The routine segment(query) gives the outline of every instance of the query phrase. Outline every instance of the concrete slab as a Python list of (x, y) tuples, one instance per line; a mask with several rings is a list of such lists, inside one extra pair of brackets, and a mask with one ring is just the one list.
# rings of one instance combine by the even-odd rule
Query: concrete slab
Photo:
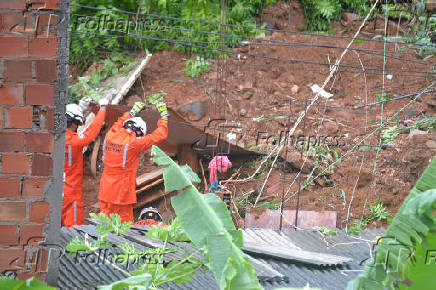
[[(248, 208), (246, 212), (245, 223), (245, 228), (264, 228), (276, 230), (280, 230), (280, 211), (276, 210), (253, 208)], [(327, 226), (333, 229), (337, 228), (336, 227), (337, 212), (333, 211), (319, 211), (321, 212), (298, 210), (298, 222), (297, 227), (303, 229), (310, 229), (315, 226)], [(296, 210), (284, 210), (283, 213), (282, 230), (294, 230), (295, 220), (296, 214)]]

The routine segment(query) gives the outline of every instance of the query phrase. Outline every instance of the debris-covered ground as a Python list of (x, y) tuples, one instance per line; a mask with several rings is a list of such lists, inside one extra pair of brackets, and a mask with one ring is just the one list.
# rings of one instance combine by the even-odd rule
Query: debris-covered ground
[[(291, 140), (307, 140), (311, 135), (325, 136), (323, 144), (311, 147), (308, 158), (303, 167), (302, 174), (298, 175), (306, 153), (303, 142), (291, 142), (281, 153), (261, 194), (259, 203), (268, 208), (277, 208), (284, 191), (287, 209), (295, 209), (299, 198), (299, 210), (337, 211), (337, 227), (344, 227), (350, 201), (349, 225), (364, 214), (368, 215), (370, 206), (380, 200), (390, 214), (395, 214), (413, 185), (436, 152), (436, 135), (427, 127), (419, 127), (419, 121), (436, 115), (434, 94), (425, 94), (403, 109), (411, 98), (358, 109), (355, 106), (375, 101), (382, 96), (383, 84), (388, 98), (422, 91), (435, 80), (428, 72), (433, 71), (434, 57), (424, 61), (411, 50), (402, 45), (372, 41), (355, 41), (340, 64), (339, 71), (325, 89), (334, 96), (328, 99), (322, 97), (307, 110), (307, 116), (298, 126)], [(335, 63), (362, 21), (343, 19), (334, 25), (335, 37), (303, 35), (294, 31), (303, 24), (301, 8), (296, 4), (280, 3), (269, 7), (261, 19), (276, 31), (256, 39), (247, 39), (244, 45), (234, 50), (225, 61), (213, 61), (209, 71), (197, 79), (184, 76), (185, 62), (189, 56), (167, 51), (154, 53), (151, 61), (131, 92), (146, 96), (161, 91), (166, 93), (164, 98), (169, 107), (178, 110), (185, 105), (198, 101), (208, 102), (209, 106), (202, 106), (205, 116), (201, 118), (189, 112), (181, 114), (195, 126), (204, 127), (211, 118), (223, 117), (230, 121), (237, 121), (242, 129), (237, 137), (240, 147), (268, 153), (280, 136), (294, 126), (297, 119), (314, 97), (311, 87), (315, 84), (321, 86), (329, 74), (329, 66), (320, 64)], [(244, 207), (252, 205), (259, 194), (274, 158), (268, 161), (255, 178), (246, 182), (228, 183), (240, 216), (244, 216)], [(95, 177), (90, 176), (89, 163), (85, 161), (85, 179), (84, 183), (85, 213), (96, 210), (98, 188), (101, 172)], [(232, 167), (235, 179), (241, 179), (251, 175), (262, 161), (260, 157)], [(378, 152), (376, 147), (380, 139), (380, 132), (371, 135), (362, 144), (367, 146), (352, 147), (378, 128), (380, 121), (392, 118), (396, 114), (391, 124), (381, 131), (384, 143), (392, 143), (397, 147), (387, 146)], [(362, 37), (368, 38), (384, 32), (384, 20), (370, 21), (363, 29)], [(164, 218), (171, 218), (170, 195), (152, 204), (163, 212)], [(148, 151), (143, 156), (139, 174), (153, 168)], [(395, 36), (402, 29), (392, 22), (388, 26), (389, 34)], [(305, 181), (318, 175), (317, 179), (304, 189)], [(395, 137), (395, 130), (404, 128), (403, 133)], [(370, 226), (381, 225), (381, 221), (373, 221)], [(326, 166), (334, 161), (338, 161), (331, 169)], [(216, 73), (219, 67), (223, 67), (223, 75)], [(219, 100), (219, 105), (213, 105), (210, 101)], [(383, 70), (387, 76), (383, 82)], [(242, 218), (237, 225), (243, 226)], [(158, 186), (152, 190), (163, 190)]]

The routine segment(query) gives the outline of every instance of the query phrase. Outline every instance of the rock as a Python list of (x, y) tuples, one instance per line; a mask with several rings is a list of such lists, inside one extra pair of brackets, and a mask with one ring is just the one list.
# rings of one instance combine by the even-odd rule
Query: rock
[(293, 85), (291, 88), (291, 93), (294, 94), (294, 95), (298, 93), (299, 89), (300, 88), (296, 85)]
[(307, 174), (309, 174), (315, 166), (314, 162), (303, 155), (303, 157), (300, 152), (294, 151), (289, 151), (290, 150), (289, 147), (286, 155), (284, 150), (281, 151), (280, 156), (284, 159), (296, 170), (300, 170), (304, 162), (304, 166), (302, 169), (302, 173)]
[(265, 33), (261, 33), (261, 34), (255, 37), (255, 39), (264, 40), (266, 39), (266, 37)]
[(246, 109), (242, 108), (241, 108), (239, 112), (239, 115), (242, 117), (246, 116), (247, 112)]
[(208, 112), (208, 102), (207, 100), (205, 101), (198, 101), (186, 104), (178, 109), (178, 112), (188, 117), (188, 119), (192, 120), (193, 121), (197, 121), (203, 118)]
[(245, 82), (241, 84), (240, 83), (238, 87), (241, 91), (253, 88), (253, 83), (250, 81), (245, 81)]
[(344, 12), (342, 15), (342, 19), (344, 19), (346, 21), (360, 21), (361, 19), (362, 18), (358, 15), (353, 13)]
[(422, 135), (427, 134), (427, 132), (420, 130), (416, 129), (412, 129), (409, 134), (408, 137), (409, 138), (411, 138), (417, 135)]
[(408, 119), (412, 118), (417, 115), (421, 113), (420, 111), (410, 110), (406, 110), (405, 113), (405, 118)]

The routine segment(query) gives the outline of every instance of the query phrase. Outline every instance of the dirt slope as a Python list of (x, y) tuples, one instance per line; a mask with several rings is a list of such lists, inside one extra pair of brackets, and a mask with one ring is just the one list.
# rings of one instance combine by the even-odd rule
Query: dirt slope
[[(196, 79), (184, 76), (185, 60), (190, 57), (174, 52), (154, 52), (151, 63), (134, 89), (136, 93), (148, 95), (152, 92), (166, 91), (165, 101), (173, 108), (179, 108), (194, 101), (219, 100), (219, 105), (209, 105), (209, 114), (200, 120), (191, 121), (197, 126), (205, 125), (210, 118), (222, 117), (240, 122), (242, 130), (238, 144), (267, 152), (273, 145), (270, 140), (263, 139), (254, 147), (260, 131), (272, 136), (278, 136), (293, 126), (299, 115), (314, 96), (309, 86), (315, 84), (322, 85), (329, 73), (329, 66), (320, 64), (334, 63), (340, 55), (361, 22), (340, 21), (334, 25), (337, 37), (317, 37), (290, 32), (300, 27), (303, 22), (301, 7), (295, 3), (279, 3), (268, 8), (261, 19), (278, 31), (256, 40), (248, 39), (249, 44), (236, 49), (225, 62), (221, 62), (223, 69), (222, 77), (217, 74), (219, 62), (213, 62), (209, 72)], [(350, 213), (350, 222), (368, 210), (363, 207), (380, 199), (391, 214), (395, 214), (407, 194), (436, 152), (435, 134), (425, 134), (409, 137), (405, 133), (394, 139), (399, 151), (389, 147), (377, 153), (374, 148), (354, 150), (336, 164), (329, 174), (322, 176), (299, 194), (299, 209), (312, 210), (335, 210), (338, 214), (337, 226), (342, 227), (347, 216), (347, 209), (354, 192)], [(361, 109), (354, 109), (355, 105), (375, 101), (383, 85), (383, 53), (384, 43), (379, 41), (355, 41), (351, 47), (361, 49), (347, 53), (335, 78), (326, 86), (326, 90), (333, 94), (333, 98), (328, 100), (322, 97), (308, 110), (306, 119), (298, 126), (294, 136), (320, 135), (340, 138), (342, 143), (338, 146), (330, 145), (341, 156), (351, 149), (353, 145), (375, 130), (380, 121), (391, 117), (408, 103), (409, 99), (387, 103), (383, 108), (379, 105)], [(398, 95), (413, 93), (426, 88), (434, 79), (424, 72), (432, 71), (435, 58), (424, 61), (408, 50), (399, 50), (398, 45), (387, 42), (385, 72), (392, 75), (392, 79), (385, 78), (384, 87), (388, 93)], [(280, 158), (272, 172), (262, 196), (270, 196), (276, 203), (300, 170), (287, 166)], [(406, 127), (426, 116), (434, 116), (435, 108), (429, 105), (434, 97), (429, 94), (423, 96), (398, 114), (395, 124)], [(231, 187), (237, 196), (252, 191), (251, 195), (255, 197), (259, 193), (268, 169), (262, 169), (265, 173), (258, 179)], [(88, 179), (84, 184), (85, 200), (88, 204), (95, 203), (98, 186), (96, 179)], [(286, 202), (286, 208), (295, 209), (298, 194), (292, 195), (306, 179), (310, 170), (298, 177), (287, 196), (294, 196)], [(384, 22), (379, 20), (365, 25), (363, 37), (374, 36), (384, 27)], [(301, 151), (290, 143), (288, 154), (299, 165)], [(247, 163), (240, 172), (239, 178), (247, 176), (255, 170)], [(380, 137), (378, 132), (365, 140), (365, 144), (377, 145)], [(389, 35), (397, 35), (397, 28), (390, 22)], [(328, 159), (320, 158), (317, 165), (321, 165)], [(290, 116), (273, 120), (267, 117)], [(359, 57), (365, 69), (365, 74), (361, 68)], [(193, 120), (192, 115), (187, 114), (187, 118)], [(170, 206), (167, 199), (164, 207)], [(254, 167), (259, 162), (253, 160)], [(164, 209), (163, 204), (156, 204)], [(331, 150), (324, 155), (332, 154)]]

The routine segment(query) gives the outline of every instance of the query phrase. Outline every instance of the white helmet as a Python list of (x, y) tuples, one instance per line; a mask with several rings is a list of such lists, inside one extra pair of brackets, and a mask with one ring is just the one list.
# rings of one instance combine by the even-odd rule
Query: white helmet
[(163, 220), (162, 217), (159, 212), (158, 209), (151, 207), (150, 207), (142, 209), (138, 219), (139, 220), (141, 220), (152, 219), (156, 221), (160, 221), (161, 222)]
[[(125, 129), (130, 129), (134, 132), (135, 132), (137, 137), (140, 137), (145, 136), (147, 131), (147, 127), (146, 124), (141, 117), (135, 117), (128, 119), (122, 123)], [(139, 134), (139, 130), (142, 134), (143, 135)]]
[(67, 121), (70, 121), (78, 124), (79, 125), (83, 125), (85, 121), (84, 114), (83, 116), (82, 110), (80, 106), (76, 104), (68, 104), (66, 107), (66, 111)]

